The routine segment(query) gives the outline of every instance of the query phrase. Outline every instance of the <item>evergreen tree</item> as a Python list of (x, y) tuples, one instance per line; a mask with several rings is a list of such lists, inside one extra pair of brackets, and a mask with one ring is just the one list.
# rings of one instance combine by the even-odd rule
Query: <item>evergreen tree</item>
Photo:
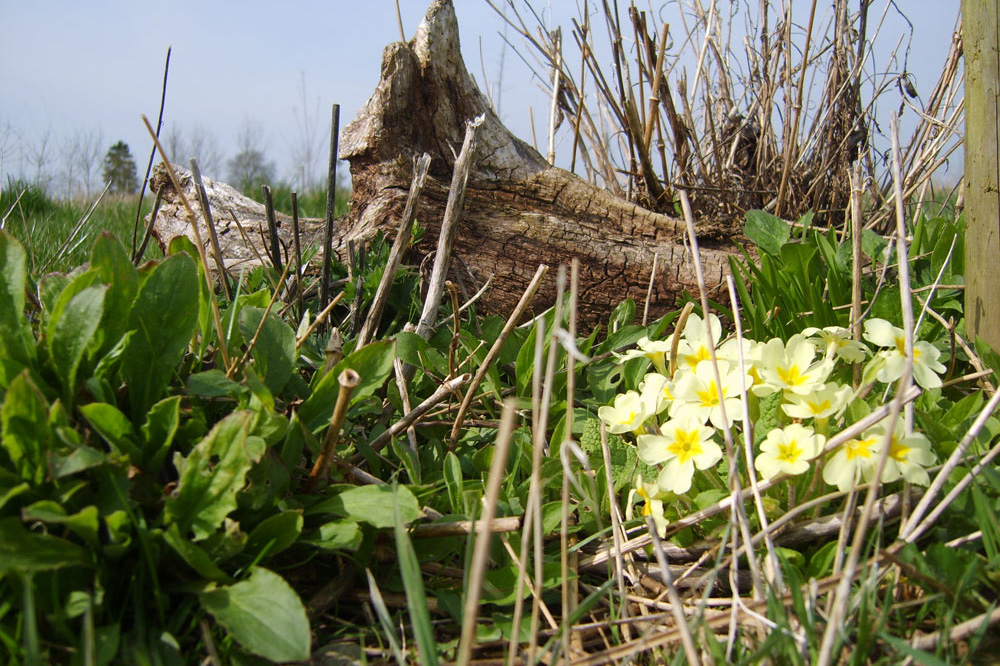
[(115, 194), (131, 194), (136, 192), (138, 188), (137, 168), (128, 146), (124, 141), (117, 141), (105, 154), (103, 175), (105, 182), (110, 181), (111, 185), (110, 191)]

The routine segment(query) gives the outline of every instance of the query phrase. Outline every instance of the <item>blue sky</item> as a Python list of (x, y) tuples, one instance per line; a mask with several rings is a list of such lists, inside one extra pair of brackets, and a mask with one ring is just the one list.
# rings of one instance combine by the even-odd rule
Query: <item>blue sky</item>
[[(340, 102), (342, 125), (352, 120), (376, 85), (383, 46), (400, 38), (393, 0), (261, 2), (197, 2), (186, 0), (159, 3), (118, 0), (89, 2), (0, 0), (3, 34), (0, 44), (0, 174), (4, 177), (31, 170), (29, 154), (48, 136), (52, 176), (58, 171), (61, 151), (75, 135), (100, 132), (105, 147), (122, 138), (143, 166), (151, 144), (140, 118), (143, 113), (156, 120), (166, 47), (173, 46), (164, 121), (183, 135), (198, 132), (213, 137), (223, 158), (234, 154), (238, 131), (249, 124), (259, 129), (260, 139), (283, 178), (292, 176), (293, 152), (301, 142), (302, 88), (304, 82), (308, 113), (327, 125), (331, 104)], [(484, 74), (499, 95), (501, 117), (518, 135), (530, 141), (529, 107), (534, 107), (535, 128), (543, 142), (547, 102), (518, 56), (503, 44), (504, 23), (483, 0), (455, 0), (466, 65), (481, 84)], [(885, 12), (884, 43), (892, 45), (909, 29), (896, 10), (906, 12), (914, 28), (908, 63), (922, 97), (931, 93), (950, 41), (960, 0), (874, 0), (871, 11), (874, 21)], [(570, 32), (569, 18), (577, 15), (575, 0), (538, 0), (532, 4)], [(406, 37), (411, 37), (427, 6), (425, 0), (400, 0)], [(678, 11), (675, 3), (665, 4), (665, 21)]]

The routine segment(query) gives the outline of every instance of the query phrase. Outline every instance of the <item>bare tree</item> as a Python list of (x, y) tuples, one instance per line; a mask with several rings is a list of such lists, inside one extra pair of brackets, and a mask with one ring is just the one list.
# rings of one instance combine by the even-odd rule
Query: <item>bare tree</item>
[(322, 130), (320, 100), (317, 95), (313, 109), (310, 113), (304, 72), (300, 72), (300, 106), (293, 106), (293, 112), (296, 122), (298, 133), (292, 156), (294, 170), (293, 179), (302, 189), (310, 188), (320, 183), (321, 178), (317, 176), (317, 167), (327, 141), (329, 129)]
[(237, 154), (228, 160), (227, 164), (230, 181), (245, 192), (256, 188), (273, 180), (275, 173), (275, 166), (273, 161), (268, 161), (266, 157), (266, 146), (263, 129), (259, 122), (245, 118), (237, 134)]
[(23, 157), (26, 161), (27, 168), (32, 172), (31, 183), (44, 190), (48, 190), (53, 177), (49, 170), (54, 150), (51, 129), (46, 129), (36, 140), (25, 144), (24, 148)]
[(164, 145), (171, 160), (180, 164), (187, 164), (192, 157), (197, 159), (201, 171), (206, 175), (217, 179), (221, 174), (223, 162), (223, 155), (215, 136), (203, 126), (198, 124), (185, 132), (180, 124), (169, 124), (164, 139)]
[(64, 139), (61, 146), (63, 169), (63, 176), (65, 180), (65, 195), (70, 198), (81, 195), (89, 199), (93, 190), (93, 186), (102, 166), (102, 151), (104, 143), (103, 134), (99, 127), (88, 130), (78, 130), (71, 136)]

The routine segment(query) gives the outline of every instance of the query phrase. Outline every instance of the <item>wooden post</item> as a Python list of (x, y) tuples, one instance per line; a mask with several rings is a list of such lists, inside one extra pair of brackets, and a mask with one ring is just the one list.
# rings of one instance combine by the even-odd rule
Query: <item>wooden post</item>
[(965, 60), (965, 91), (966, 119), (964, 187), (966, 211), (966, 299), (965, 310), (967, 331), (974, 338), (979, 337), (996, 349), (1000, 349), (1000, 270), (996, 267), (1000, 256), (1000, 166), (998, 162), (1000, 125), (1000, 49), (998, 45), (998, 28), (1000, 21), (997, 3), (978, 0), (962, 0), (962, 24)]

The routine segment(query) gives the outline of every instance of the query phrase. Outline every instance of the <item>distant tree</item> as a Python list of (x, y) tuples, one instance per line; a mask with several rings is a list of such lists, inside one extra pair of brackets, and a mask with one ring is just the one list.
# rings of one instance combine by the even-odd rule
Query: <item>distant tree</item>
[(323, 179), (317, 175), (317, 168), (329, 135), (328, 130), (324, 131), (321, 121), (320, 100), (317, 96), (312, 112), (309, 108), (304, 72), (300, 72), (300, 90), (301, 106), (292, 106), (298, 130), (298, 136), (292, 153), (294, 173), (293, 179), (304, 191), (324, 183)]
[(250, 192), (257, 189), (263, 184), (267, 184), (274, 180), (275, 174), (275, 167), (274, 163), (266, 159), (262, 131), (259, 125), (250, 121), (244, 121), (237, 135), (238, 153), (227, 162), (230, 183), (245, 192)]
[(82, 195), (89, 199), (96, 176), (101, 165), (101, 148), (103, 141), (102, 131), (99, 128), (87, 131), (78, 130), (70, 137), (64, 140), (62, 146), (62, 159), (66, 184), (66, 196), (71, 197)]
[(111, 182), (111, 192), (115, 194), (132, 194), (138, 190), (138, 182), (136, 165), (127, 144), (123, 141), (117, 141), (107, 152), (104, 159), (104, 169), (103, 174), (105, 182)]
[(170, 159), (176, 163), (186, 166), (192, 157), (197, 159), (202, 174), (214, 179), (221, 177), (223, 157), (217, 141), (214, 135), (201, 125), (195, 125), (193, 129), (183, 130), (178, 124), (170, 124), (167, 129), (163, 142)]

